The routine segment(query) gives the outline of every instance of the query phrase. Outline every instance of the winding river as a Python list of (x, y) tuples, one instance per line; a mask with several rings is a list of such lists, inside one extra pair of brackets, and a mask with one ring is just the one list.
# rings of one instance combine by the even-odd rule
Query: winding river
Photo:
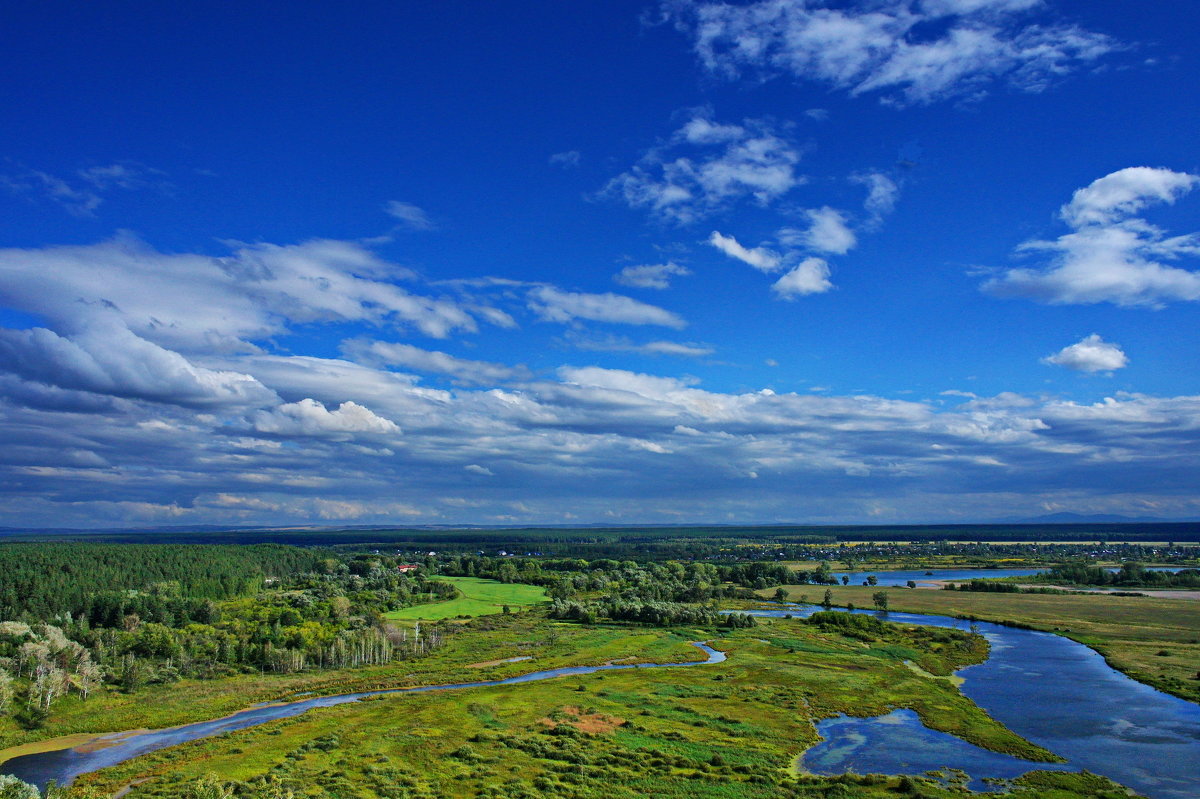
[(611, 670), (685, 667), (720, 663), (726, 659), (726, 655), (702, 642), (691, 642), (708, 656), (706, 660), (665, 664), (609, 664), (597, 666), (568, 667), (538, 671), (504, 679), (373, 691), (311, 698), (292, 702), (263, 704), (214, 720), (157, 730), (116, 733), (99, 737), (83, 746), (19, 756), (0, 764), (0, 772), (12, 774), (43, 789), (50, 780), (66, 785), (78, 775), (115, 765), (135, 757), (164, 748), (301, 714), (311, 709), (339, 705), (378, 695), (425, 692), (516, 684)]
[[(799, 765), (815, 774), (839, 774), (851, 769), (860, 773), (919, 774), (929, 770), (960, 769), (972, 777), (972, 787), (983, 787), (982, 779), (1014, 777), (1029, 770), (1048, 768), (1083, 769), (1110, 777), (1153, 799), (1193, 799), (1200, 794), (1200, 707), (1141, 684), (1110, 668), (1097, 653), (1068, 638), (981, 622), (975, 628), (990, 641), (991, 655), (985, 662), (959, 670), (962, 692), (1000, 722), (1030, 740), (1067, 759), (1067, 764), (1038, 764), (982, 750), (956, 738), (924, 728), (913, 713), (901, 710), (869, 720), (840, 716), (817, 724), (824, 741), (802, 754)], [(220, 719), (160, 730), (105, 735), (87, 746), (19, 756), (0, 765), (1, 771), (42, 786), (52, 779), (65, 784), (78, 775), (104, 768), (158, 749), (376, 695), (507, 685), (617, 669), (682, 667), (721, 663), (725, 654), (697, 641), (707, 660), (672, 664), (617, 664), (544, 670), (506, 679), (320, 697), (254, 707)], [(942, 616), (856, 610), (900, 623), (967, 629), (971, 623)], [(784, 610), (754, 611), (754, 616), (805, 616), (819, 608), (797, 605)]]

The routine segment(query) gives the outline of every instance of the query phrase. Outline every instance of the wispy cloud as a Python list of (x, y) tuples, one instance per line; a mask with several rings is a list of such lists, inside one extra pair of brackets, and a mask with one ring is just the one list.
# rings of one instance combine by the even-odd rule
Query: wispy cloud
[(548, 162), (552, 165), (567, 169), (577, 167), (581, 161), (581, 153), (575, 149), (567, 151), (555, 153), (549, 156)]
[(93, 217), (107, 195), (116, 190), (130, 191), (149, 188), (164, 192), (170, 188), (165, 179), (166, 172), (129, 161), (83, 168), (66, 177), (57, 176), (44, 171), (29, 168), (20, 164), (10, 164), (7, 170), (0, 172), (0, 185), (15, 194), (56, 203), (72, 215), (82, 217)]
[(819, 0), (764, 0), (743, 4), (689, 0), (665, 0), (664, 11), (692, 40), (698, 58), (709, 71), (733, 79), (748, 71), (767, 76), (784, 74), (829, 85), (854, 95), (876, 92), (887, 102), (923, 104), (946, 98), (978, 96), (1000, 80), (1022, 91), (1037, 92), (1066, 75), (1087, 67), (1120, 47), (1111, 37), (1072, 25), (1038, 21), (1032, 13), (1038, 10), (1039, 0), (905, 0), (884, 4), (859, 0), (835, 7)]
[(597, 294), (566, 291), (552, 286), (538, 286), (528, 293), (529, 307), (545, 321), (568, 322), (579, 319), (611, 323), (637, 325), (656, 325), (682, 329), (687, 324), (681, 317), (671, 311), (621, 295), (610, 293)]
[(708, 243), (728, 256), (747, 264), (760, 271), (768, 273), (778, 271), (783, 265), (783, 257), (778, 253), (765, 247), (748, 248), (739, 243), (733, 236), (726, 236), (717, 231), (713, 231), (708, 239)]
[(626, 337), (610, 336), (601, 338), (576, 335), (568, 335), (565, 341), (577, 349), (586, 351), (623, 352), (651, 355), (665, 355), (685, 357), (701, 357), (713, 354), (716, 350), (710, 345), (693, 342), (686, 343), (662, 340), (657, 340), (641, 343), (635, 342)]
[(865, 186), (868, 193), (863, 204), (863, 208), (870, 216), (870, 225), (874, 227), (879, 225), (886, 216), (892, 213), (899, 196), (899, 186), (891, 177), (879, 172), (863, 172), (852, 175), (851, 180), (855, 183)]
[(614, 281), (622, 285), (639, 288), (656, 289), (666, 289), (670, 287), (671, 277), (691, 275), (689, 268), (670, 262), (663, 264), (655, 264), (627, 266), (614, 276)]
[(659, 220), (684, 225), (698, 221), (738, 201), (748, 200), (765, 207), (805, 181), (795, 170), (800, 158), (800, 149), (767, 120), (745, 120), (739, 124), (723, 124), (713, 121), (704, 113), (696, 113), (663, 144), (650, 150), (631, 169), (612, 179), (601, 192), (601, 196), (618, 198), (634, 208), (645, 210)]
[(435, 225), (425, 210), (413, 204), (396, 200), (391, 200), (385, 206), (385, 212), (399, 221), (403, 226), (413, 230), (425, 231), (434, 229)]
[(495, 385), (511, 381), (529, 379), (532, 375), (526, 366), (509, 366), (497, 363), (460, 358), (444, 352), (426, 350), (409, 344), (363, 339), (353, 339), (343, 342), (341, 349), (349, 357), (358, 362), (374, 366), (396, 366), (422, 372), (449, 376), (462, 383)]

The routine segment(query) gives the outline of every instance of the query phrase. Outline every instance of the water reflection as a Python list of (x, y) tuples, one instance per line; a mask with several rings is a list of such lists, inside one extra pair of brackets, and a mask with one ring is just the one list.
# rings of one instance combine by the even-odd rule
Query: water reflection
[(972, 777), (967, 786), (975, 790), (987, 790), (991, 788), (983, 779), (1012, 779), (1035, 769), (1071, 769), (1063, 764), (1038, 763), (978, 748), (954, 736), (925, 727), (915, 712), (901, 709), (882, 716), (864, 719), (840, 716), (820, 722), (817, 731), (825, 740), (805, 752), (800, 759), (800, 768), (811, 773), (829, 775), (845, 773), (921, 774), (928, 771), (954, 769), (963, 771)]

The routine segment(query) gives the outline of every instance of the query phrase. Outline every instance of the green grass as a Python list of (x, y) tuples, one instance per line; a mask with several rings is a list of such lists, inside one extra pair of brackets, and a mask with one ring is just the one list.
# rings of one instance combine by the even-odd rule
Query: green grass
[[(862, 717), (911, 706), (926, 724), (996, 750), (1036, 755), (1041, 751), (994, 721), (945, 681), (919, 676), (905, 666), (894, 643), (865, 643), (794, 620), (773, 620), (756, 628), (721, 633), (608, 626), (586, 627), (553, 625), (532, 614), (474, 620), (466, 626), (449, 658), (453, 662), (508, 653), (494, 648), (540, 641), (537, 668), (546, 667), (542, 656), (573, 649), (579, 663), (602, 662), (620, 653), (645, 652), (676, 658), (688, 640), (713, 636), (713, 645), (730, 653), (726, 663), (691, 668), (612, 671), (539, 682), (440, 693), (393, 696), (309, 712), (305, 715), (164, 750), (79, 779), (76, 789), (108, 793), (137, 780), (129, 799), (187, 796), (195, 779), (207, 773), (253, 786), (268, 778), (312, 799), (396, 797), (520, 797), (524, 799), (642, 799), (646, 796), (727, 799), (812, 796), (885, 797), (917, 794), (892, 776), (819, 777), (794, 775), (793, 762), (817, 740), (814, 722), (843, 712)], [(1056, 779), (1054, 794), (1015, 790), (1011, 796), (1099, 797), (1112, 786), (1103, 781), (1075, 790), (1066, 777)], [(957, 790), (917, 778), (920, 795), (933, 799), (963, 795)], [(941, 659), (943, 672), (965, 653), (927, 650), (924, 658)], [(582, 714), (606, 722), (600, 731), (571, 726)], [(928, 639), (903, 640), (904, 649), (921, 649)]]
[(472, 617), (500, 613), (506, 604), (513, 610), (542, 603), (549, 599), (542, 587), (516, 583), (508, 584), (486, 579), (470, 577), (440, 577), (439, 581), (452, 583), (460, 593), (459, 597), (441, 602), (411, 606), (385, 614), (386, 619), (395, 621), (414, 620), (437, 620), (461, 617)]

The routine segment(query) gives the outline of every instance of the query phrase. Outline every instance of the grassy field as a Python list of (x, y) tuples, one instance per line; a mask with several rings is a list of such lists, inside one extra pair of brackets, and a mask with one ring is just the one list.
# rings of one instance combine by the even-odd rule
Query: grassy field
[[(793, 767), (798, 756), (817, 740), (813, 722), (841, 713), (869, 717), (900, 707), (914, 708), (926, 724), (990, 748), (1047, 759), (1049, 755), (992, 720), (947, 681), (919, 675), (903, 663), (916, 658), (930, 673), (946, 673), (964, 660), (982, 657), (982, 649), (937, 641), (923, 633), (870, 643), (847, 638), (797, 620), (776, 619), (752, 629), (728, 632), (710, 642), (730, 655), (726, 663), (678, 669), (613, 671), (526, 684), (381, 698), (333, 708), (157, 752), (80, 779), (78, 785), (108, 793), (134, 782), (129, 799), (186, 795), (196, 779), (210, 772), (222, 781), (295, 790), (298, 797), (515, 797), (519, 799), (689, 797), (720, 799), (801, 796), (888, 797), (919, 794), (930, 799), (963, 795), (960, 790), (918, 778), (915, 787), (894, 777), (799, 777)], [(535, 668), (545, 668), (540, 646), (521, 646), (557, 635), (574, 647), (581, 662), (594, 662), (626, 651), (679, 655), (690, 639), (713, 636), (713, 631), (564, 627), (524, 614), (473, 620), (465, 629), (483, 625), (480, 639), (463, 635), (455, 661), (538, 651)], [(1012, 795), (1045, 797), (1126, 796), (1101, 779), (1078, 775), (1033, 775)], [(507, 650), (471, 646), (472, 641), (509, 641)]]
[(452, 583), (460, 593), (460, 597), (442, 602), (412, 606), (385, 614), (385, 618), (396, 621), (415, 620), (439, 620), (463, 616), (470, 617), (501, 613), (505, 604), (514, 610), (546, 602), (548, 598), (543, 588), (519, 583), (508, 584), (486, 579), (470, 577), (439, 577), (438, 581)]
[[(1192, 600), (1084, 595), (1008, 594), (893, 588), (887, 590), (891, 610), (973, 617), (988, 621), (1020, 623), (1037, 629), (1063, 634), (1100, 652), (1113, 667), (1142, 682), (1194, 702), (1200, 702), (1200, 613)], [(830, 586), (834, 603), (840, 606), (872, 607), (872, 594), (881, 589), (861, 586)], [(793, 601), (807, 595), (809, 601), (820, 602), (825, 586), (800, 585), (785, 587)], [(773, 595), (775, 588), (758, 592), (767, 598)]]

